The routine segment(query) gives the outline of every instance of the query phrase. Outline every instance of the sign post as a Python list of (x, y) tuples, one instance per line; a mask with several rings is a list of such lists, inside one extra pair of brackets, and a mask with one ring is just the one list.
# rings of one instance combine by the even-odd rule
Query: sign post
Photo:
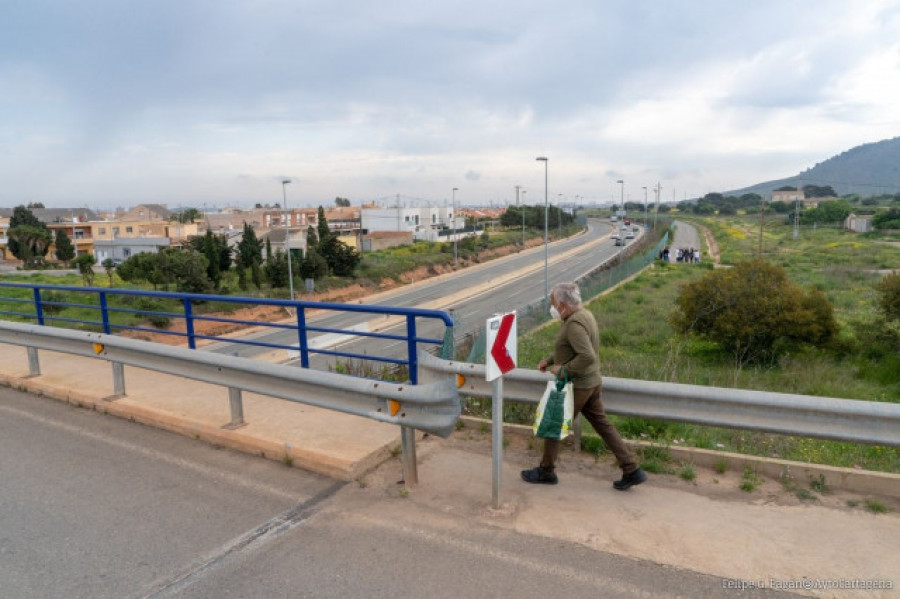
[(503, 442), (503, 384), (502, 375), (516, 368), (517, 356), (517, 337), (516, 312), (495, 315), (488, 319), (486, 325), (486, 381), (493, 381), (492, 396), (492, 504), (495, 509), (500, 507), (501, 502), (500, 495), (501, 489)]

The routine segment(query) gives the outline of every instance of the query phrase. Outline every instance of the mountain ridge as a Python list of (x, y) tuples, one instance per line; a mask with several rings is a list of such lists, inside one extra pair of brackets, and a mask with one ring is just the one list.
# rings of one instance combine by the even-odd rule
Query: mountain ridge
[(875, 142), (859, 145), (829, 158), (794, 176), (760, 183), (750, 186), (725, 192), (725, 195), (740, 195), (748, 193), (755, 193), (766, 196), (779, 187), (809, 185), (830, 186), (840, 195), (852, 194), (875, 195), (900, 192), (900, 136)]

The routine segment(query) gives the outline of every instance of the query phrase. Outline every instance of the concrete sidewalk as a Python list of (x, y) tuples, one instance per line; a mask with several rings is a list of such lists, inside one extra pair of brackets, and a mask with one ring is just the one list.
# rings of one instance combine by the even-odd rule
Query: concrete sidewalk
[[(724, 474), (697, 466), (697, 478), (689, 483), (674, 475), (652, 475), (649, 482), (622, 494), (610, 486), (619, 473), (608, 461), (569, 450), (560, 457), (559, 486), (533, 486), (520, 481), (519, 471), (538, 463), (540, 444), (526, 435), (508, 434), (504, 457), (501, 509), (491, 508), (491, 463), (489, 426), (470, 422), (447, 441), (428, 436), (418, 444), (419, 485), (407, 492), (400, 486), (399, 427), (245, 392), (244, 413), (247, 425), (232, 431), (221, 427), (230, 421), (228, 389), (126, 366), (126, 397), (113, 401), (106, 400), (114, 391), (110, 364), (103, 360), (40, 351), (42, 376), (29, 378), (26, 349), (0, 344), (0, 383), (60, 399), (227, 447), (281, 461), (339, 479), (360, 481), (354, 493), (362, 501), (411, 501), (420, 513), (455, 518), (466, 526), (497, 526), (524, 533), (571, 541), (590, 548), (723, 577), (723, 596), (745, 596), (726, 585), (775, 587), (820, 597), (896, 597), (900, 592), (900, 499), (900, 483), (891, 497), (839, 490), (803, 502), (789, 485), (769, 477), (752, 494), (739, 490), (743, 466), (733, 464)], [(834, 586), (885, 584), (865, 581), (890, 581), (891, 589), (852, 591)], [(893, 511), (877, 515), (865, 509), (866, 500), (879, 502)], [(883, 486), (900, 482), (896, 475), (881, 476)], [(808, 488), (801, 476), (790, 484)], [(807, 584), (833, 588), (802, 588)]]

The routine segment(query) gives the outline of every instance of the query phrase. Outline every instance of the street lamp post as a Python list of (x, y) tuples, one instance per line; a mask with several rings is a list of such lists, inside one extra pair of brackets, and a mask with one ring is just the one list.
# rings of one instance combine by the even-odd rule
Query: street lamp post
[(641, 187), (643, 188), (645, 196), (644, 209), (645, 207), (644, 214), (644, 224), (645, 230), (647, 227), (647, 195), (648, 191), (646, 186)]
[(289, 231), (287, 210), (286, 197), (286, 185), (291, 183), (291, 179), (286, 179), (282, 181), (283, 193), (283, 210), (285, 217), (285, 247), (287, 256), (288, 274), (290, 299), (294, 300), (292, 263), (289, 239)]
[(621, 209), (623, 213), (622, 216), (624, 216), (624, 181), (622, 180), (618, 180), (617, 183), (620, 184), (621, 202)]
[(523, 250), (526, 242), (525, 229), (525, 199), (524, 197), (528, 190), (522, 190), (522, 240)]
[(549, 258), (548, 235), (548, 173), (549, 157), (537, 157), (536, 160), (544, 162), (545, 166), (545, 232), (544, 230), (545, 260), (544, 274), (545, 282), (545, 299), (544, 306), (545, 310), (548, 310), (550, 306), (549, 301), (549, 287), (548, 268)]
[(457, 215), (455, 195), (458, 188), (454, 187), (452, 190), (452, 199), (453, 213), (452, 217), (454, 244), (454, 259), (455, 267), (459, 268), (458, 267), (457, 230), (456, 225)]

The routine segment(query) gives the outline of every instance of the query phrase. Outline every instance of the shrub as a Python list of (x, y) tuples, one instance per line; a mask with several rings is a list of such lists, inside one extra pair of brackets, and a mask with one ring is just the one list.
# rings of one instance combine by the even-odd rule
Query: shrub
[(795, 343), (823, 344), (831, 340), (838, 330), (831, 303), (821, 291), (814, 289), (807, 293), (789, 280), (784, 269), (761, 260), (739, 263), (732, 269), (711, 271), (700, 280), (683, 287), (676, 300), (677, 308), (670, 319), (674, 328), (682, 334), (692, 333), (716, 343), (733, 354), (737, 363), (773, 361)]
[(884, 277), (877, 286), (876, 289), (878, 296), (878, 304), (881, 311), (887, 320), (900, 320), (900, 272), (895, 272)]

